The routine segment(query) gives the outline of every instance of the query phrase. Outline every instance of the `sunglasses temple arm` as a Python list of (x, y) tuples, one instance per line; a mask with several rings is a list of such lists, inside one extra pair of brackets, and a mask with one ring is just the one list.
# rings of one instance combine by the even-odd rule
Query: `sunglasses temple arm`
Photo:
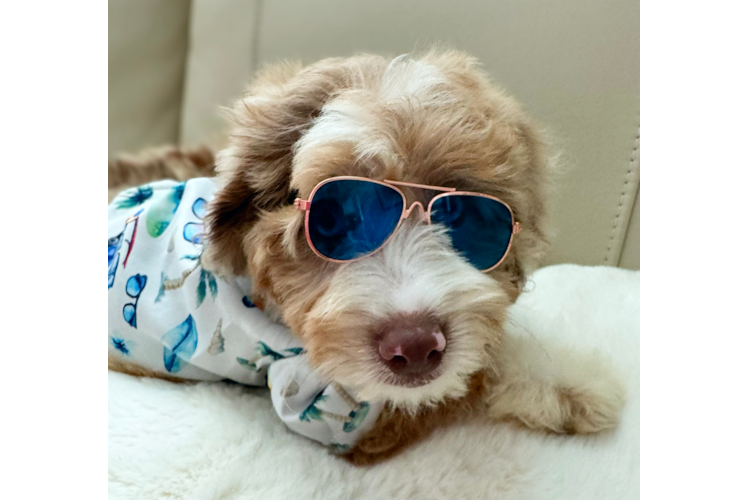
[(300, 211), (305, 211), (309, 209), (310, 205), (310, 201), (304, 200), (300, 198), (296, 198), (294, 202), (294, 206)]

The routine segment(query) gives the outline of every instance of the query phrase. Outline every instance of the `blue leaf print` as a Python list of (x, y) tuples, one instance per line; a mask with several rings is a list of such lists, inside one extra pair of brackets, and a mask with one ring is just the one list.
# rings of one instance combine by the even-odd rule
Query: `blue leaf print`
[(271, 356), (275, 360), (283, 359), (285, 356), (275, 351), (262, 341), (258, 341), (257, 351), (263, 356)]
[(207, 289), (207, 280), (206, 271), (203, 269), (201, 269), (201, 272), (198, 286), (196, 290), (197, 302), (197, 306), (195, 307), (199, 307), (204, 301)]
[(120, 352), (125, 355), (130, 355), (130, 349), (125, 339), (119, 337), (115, 337), (110, 335), (110, 340), (114, 348)]
[(254, 303), (246, 296), (245, 295), (242, 299), (242, 302), (244, 306), (248, 308), (252, 308), (256, 307)]
[(322, 420), (322, 411), (316, 407), (316, 404), (325, 400), (328, 397), (321, 392), (314, 398), (314, 399), (310, 405), (306, 409), (300, 413), (299, 417), (301, 421), (310, 422), (313, 420)]
[(198, 254), (189, 254), (181, 257), (180, 260), (191, 260), (196, 261), (200, 259), (200, 255)]
[(249, 369), (254, 371), (258, 371), (258, 369), (255, 363), (248, 360), (244, 358), (238, 357), (236, 358), (237, 362), (241, 365)]
[(145, 186), (138, 187), (131, 191), (129, 190), (122, 194), (127, 193), (125, 197), (117, 203), (117, 208), (120, 209), (131, 208), (142, 204), (153, 196), (153, 189), (147, 185)]
[(256, 371), (259, 369), (256, 363), (263, 358), (271, 357), (273, 361), (275, 361), (298, 354), (297, 350), (302, 348), (296, 348), (284, 349), (291, 353), (288, 357), (274, 350), (262, 341), (258, 341), (256, 349), (258, 354), (249, 360), (243, 358), (237, 357), (237, 362), (243, 366)]
[(168, 192), (158, 199), (153, 201), (147, 212), (146, 221), (147, 230), (150, 235), (155, 238), (163, 234), (171, 222), (177, 210), (182, 198), (184, 191), (185, 183), (180, 183), (169, 190)]
[(171, 373), (177, 373), (190, 360), (196, 349), (198, 341), (198, 334), (196, 324), (190, 314), (185, 321), (168, 332), (162, 337), (161, 341), (164, 347), (164, 364), (167, 371)]
[(165, 282), (167, 279), (166, 273), (162, 272), (161, 275), (161, 281), (158, 293), (153, 303), (157, 303), (161, 301), (165, 294)]
[(370, 406), (367, 402), (364, 401), (360, 403), (358, 410), (354, 410), (349, 413), (350, 421), (345, 423), (343, 427), (344, 432), (349, 433), (355, 430), (365, 419), (369, 412)]
[(304, 350), (303, 348), (299, 347), (296, 347), (292, 348), (288, 348), (283, 351), (289, 352), (293, 355), (300, 355)]
[(217, 283), (215, 278), (213, 274), (211, 272), (207, 271), (206, 271), (208, 278), (208, 282), (211, 295), (213, 299), (215, 299), (217, 295), (218, 291)]

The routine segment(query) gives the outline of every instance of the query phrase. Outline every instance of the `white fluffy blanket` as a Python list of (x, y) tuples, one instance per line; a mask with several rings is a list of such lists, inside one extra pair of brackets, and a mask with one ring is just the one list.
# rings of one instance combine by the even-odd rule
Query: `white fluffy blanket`
[(628, 385), (628, 400), (619, 429), (592, 437), (542, 435), (509, 423), (496, 423), (466, 418), (462, 424), (444, 429), (383, 464), (361, 469), (329, 454), (326, 449), (287, 430), (274, 413), (267, 391), (222, 383), (182, 385), (109, 372), (109, 491), (111, 499), (238, 499), (302, 498), (307, 499), (385, 498), (481, 498), (626, 499), (639, 497), (639, 273), (613, 268), (563, 265), (544, 268), (534, 274), (529, 289), (513, 308), (508, 326), (517, 336), (531, 333), (541, 343), (552, 338), (580, 349), (593, 350), (611, 359)]

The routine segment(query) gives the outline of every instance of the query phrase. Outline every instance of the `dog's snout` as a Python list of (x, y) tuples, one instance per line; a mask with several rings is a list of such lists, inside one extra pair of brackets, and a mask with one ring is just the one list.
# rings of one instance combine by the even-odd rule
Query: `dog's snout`
[(433, 316), (414, 314), (396, 318), (386, 323), (377, 338), (377, 350), (382, 361), (396, 375), (406, 377), (421, 377), (433, 371), (441, 363), (442, 355), (446, 347), (446, 338), (438, 321)]

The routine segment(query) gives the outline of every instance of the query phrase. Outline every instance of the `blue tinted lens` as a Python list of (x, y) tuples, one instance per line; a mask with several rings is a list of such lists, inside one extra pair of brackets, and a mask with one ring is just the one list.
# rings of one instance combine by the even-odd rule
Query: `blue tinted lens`
[(131, 303), (126, 303), (123, 308), (123, 316), (125, 320), (133, 327), (137, 328), (136, 311), (136, 306)]
[(198, 223), (190, 222), (185, 225), (183, 231), (183, 236), (186, 241), (197, 244), (203, 244), (203, 223)]
[(335, 260), (351, 260), (369, 253), (379, 248), (395, 230), (399, 222), (403, 209), (403, 199), (398, 190), (388, 186), (366, 181), (343, 179), (329, 182), (321, 186), (314, 194), (309, 211), (309, 234), (313, 245), (320, 254)]
[(135, 298), (139, 296), (146, 284), (147, 280), (147, 276), (137, 274), (130, 277), (126, 284), (126, 293), (131, 297)]
[(507, 251), (512, 235), (512, 215), (509, 209), (503, 204), (493, 199), (470, 195), (449, 195), (437, 199), (433, 202), (431, 210), (431, 223), (436, 224), (442, 224), (448, 228), (454, 248), (466, 258), (472, 265), (481, 270), (490, 268), (499, 262)]
[(192, 208), (193, 214), (197, 217), (202, 220), (205, 216), (206, 212), (206, 201), (202, 198), (198, 198), (193, 204)]

